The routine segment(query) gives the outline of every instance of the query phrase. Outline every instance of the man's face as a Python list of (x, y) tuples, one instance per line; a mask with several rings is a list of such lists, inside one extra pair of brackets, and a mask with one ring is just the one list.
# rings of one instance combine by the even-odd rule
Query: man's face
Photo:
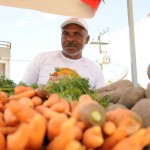
[(89, 36), (87, 30), (86, 30), (80, 26), (76, 24), (68, 24), (70, 25), (66, 25), (62, 30), (61, 40), (63, 51), (63, 53), (66, 57), (74, 59), (78, 59), (81, 58), (82, 54), (82, 51), (85, 45), (86, 44), (87, 44), (89, 40)]

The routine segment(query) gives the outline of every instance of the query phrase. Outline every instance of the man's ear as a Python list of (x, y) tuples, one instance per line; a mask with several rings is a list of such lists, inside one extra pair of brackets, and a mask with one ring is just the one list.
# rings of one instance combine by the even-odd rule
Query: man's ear
[(90, 36), (88, 35), (86, 39), (86, 43), (85, 43), (86, 45), (89, 41), (90, 40)]

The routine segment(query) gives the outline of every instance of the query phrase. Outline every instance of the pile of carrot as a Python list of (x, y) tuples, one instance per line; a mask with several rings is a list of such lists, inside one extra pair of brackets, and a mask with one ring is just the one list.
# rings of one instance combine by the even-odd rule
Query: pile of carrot
[(20, 86), (14, 87), (14, 95), (9, 96), (4, 92), (0, 91), (0, 150), (68, 150), (143, 150), (146, 146), (150, 145), (150, 126), (146, 128), (142, 127), (142, 119), (134, 112), (128, 109), (123, 109), (119, 108), (111, 111), (106, 111), (99, 103), (95, 101), (88, 95), (81, 95), (78, 101), (71, 101), (69, 102), (55, 94), (51, 94), (45, 101), (37, 94), (35, 90), (30, 87)]

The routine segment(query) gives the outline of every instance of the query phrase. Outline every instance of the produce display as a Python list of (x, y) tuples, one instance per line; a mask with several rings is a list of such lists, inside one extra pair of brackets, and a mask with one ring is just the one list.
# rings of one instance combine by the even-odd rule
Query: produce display
[(5, 78), (1, 78), (0, 83), (0, 149), (5, 150), (149, 150), (150, 148), (150, 84), (148, 84), (147, 89), (140, 87), (135, 87), (130, 80), (120, 80), (97, 90), (96, 91), (89, 88), (88, 81), (87, 79), (82, 78), (76, 74), (75, 76), (64, 77), (55, 77), (59, 74), (53, 74), (54, 78), (50, 78), (49, 82), (45, 85), (39, 86), (35, 84), (31, 85), (26, 85), (22, 83), (16, 84), (12, 81)]

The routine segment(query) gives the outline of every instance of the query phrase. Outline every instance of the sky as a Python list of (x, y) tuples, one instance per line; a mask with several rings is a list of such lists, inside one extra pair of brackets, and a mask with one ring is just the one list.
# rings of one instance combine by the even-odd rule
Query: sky
[[(33, 58), (39, 53), (46, 51), (57, 50), (61, 50), (60, 36), (61, 34), (60, 29), (60, 25), (68, 16), (57, 15), (55, 14), (50, 14), (33, 10), (8, 7), (2, 6), (0, 4), (0, 41), (6, 41), (11, 42), (12, 46), (11, 51), (11, 67), (10, 78), (16, 82), (19, 82), (22, 78), (28, 65)], [(126, 68), (130, 70), (130, 49), (129, 45), (128, 24), (128, 19), (127, 0), (105, 0), (105, 3), (101, 2), (97, 11), (96, 12), (94, 17), (86, 19), (89, 27), (90, 41), (97, 41), (98, 34), (104, 32), (108, 29), (110, 30), (101, 36), (101, 42), (110, 42), (109, 46), (107, 47), (112, 61), (110, 65), (104, 65), (104, 75), (107, 76), (107, 79), (117, 78), (122, 72), (126, 71)], [(150, 0), (132, 0), (133, 4), (133, 9), (134, 25), (138, 25), (138, 24), (150, 11)], [(93, 61), (97, 60), (98, 55), (98, 47), (90, 44), (85, 46), (84, 55)], [(146, 74), (146, 67), (144, 64), (144, 67), (140, 66), (139, 70), (142, 70), (143, 73)], [(134, 33), (140, 37), (138, 30)], [(146, 78), (144, 82), (148, 82), (147, 76)], [(147, 50), (144, 55), (147, 57)], [(143, 40), (137, 38), (134, 40)], [(146, 45), (150, 47), (148, 42)], [(127, 45), (127, 49), (123, 49)], [(150, 63), (147, 60), (146, 63)], [(143, 84), (146, 86), (146, 83)], [(140, 31), (142, 33), (143, 30)], [(145, 45), (144, 40), (143, 43)]]

